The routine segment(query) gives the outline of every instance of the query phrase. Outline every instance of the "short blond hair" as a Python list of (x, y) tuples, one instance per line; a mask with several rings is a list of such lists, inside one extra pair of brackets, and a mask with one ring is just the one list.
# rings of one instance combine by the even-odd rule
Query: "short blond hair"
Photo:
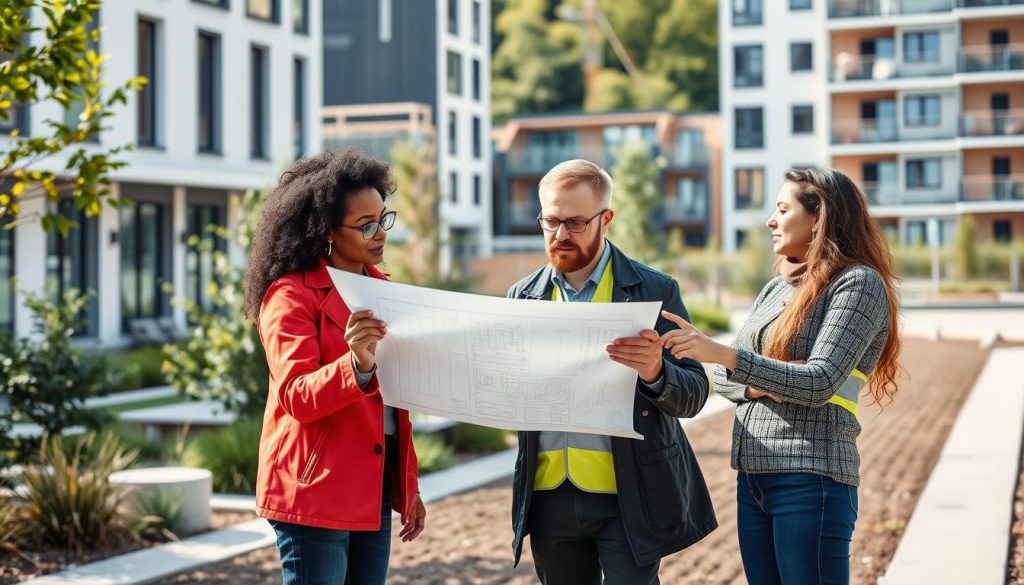
[(559, 164), (550, 170), (541, 180), (539, 184), (540, 190), (548, 189), (570, 189), (582, 184), (589, 185), (595, 195), (601, 199), (605, 206), (610, 206), (613, 192), (613, 181), (609, 174), (593, 162), (581, 159), (573, 159)]

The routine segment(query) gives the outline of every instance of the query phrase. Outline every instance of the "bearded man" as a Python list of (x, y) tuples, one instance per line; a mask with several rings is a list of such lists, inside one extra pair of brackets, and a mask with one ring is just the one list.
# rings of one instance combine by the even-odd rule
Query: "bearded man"
[[(520, 432), (514, 479), (512, 513), (514, 562), (519, 563), (524, 538), (528, 534), (537, 574), (543, 585), (657, 585), (660, 559), (700, 540), (718, 526), (706, 484), (693, 452), (677, 419), (696, 415), (708, 399), (709, 383), (702, 365), (689, 359), (676, 359), (663, 349), (661, 335), (677, 326), (660, 316), (654, 330), (639, 331), (635, 336), (608, 340), (608, 358), (637, 371), (633, 413), (634, 427), (644, 440), (567, 432)], [(593, 162), (572, 159), (553, 168), (539, 183), (541, 211), (538, 221), (544, 233), (550, 263), (512, 286), (507, 297), (562, 302), (661, 302), (663, 310), (688, 318), (676, 280), (627, 257), (605, 238), (613, 218), (611, 177)]]

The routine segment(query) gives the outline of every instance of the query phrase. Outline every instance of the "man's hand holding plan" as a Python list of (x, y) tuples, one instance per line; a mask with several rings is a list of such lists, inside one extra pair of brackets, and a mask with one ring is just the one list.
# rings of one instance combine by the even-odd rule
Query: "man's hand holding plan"
[(353, 311), (369, 309), (387, 324), (388, 334), (376, 347), (377, 374), (385, 404), (487, 426), (517, 430), (558, 430), (641, 438), (633, 429), (633, 404), (637, 379), (636, 371), (611, 360), (604, 347), (618, 337), (633, 336), (656, 323), (661, 303), (541, 303), (435, 290), (382, 281), (331, 269), (330, 274), (339, 292)]

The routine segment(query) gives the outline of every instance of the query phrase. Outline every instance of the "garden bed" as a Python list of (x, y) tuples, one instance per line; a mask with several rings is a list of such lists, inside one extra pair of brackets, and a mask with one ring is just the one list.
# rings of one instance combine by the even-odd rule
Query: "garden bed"
[[(973, 343), (906, 340), (902, 362), (908, 373), (902, 377), (899, 398), (879, 415), (877, 407), (863, 407), (861, 415), (864, 431), (859, 443), (863, 459), (859, 517), (853, 543), (851, 583), (875, 583), (887, 567), (962, 404), (989, 354)], [(505, 481), (428, 506), (427, 529), (419, 540), (409, 544), (393, 541), (391, 583), (398, 585), (443, 585), (460, 583), (525, 585), (536, 583), (528, 546), (518, 569), (511, 568), (510, 481)], [(688, 428), (687, 434), (696, 451), (710, 489), (721, 527), (693, 548), (663, 560), (661, 575), (663, 583), (692, 584), (744, 583), (736, 536), (735, 495), (735, 472), (729, 467), (729, 447), (733, 415), (728, 412)], [(280, 583), (277, 549), (267, 548), (233, 560), (161, 581), (163, 585), (182, 585), (186, 583)]]
[[(7, 585), (17, 583), (47, 574), (59, 572), (72, 567), (105, 559), (157, 545), (162, 543), (143, 541), (126, 541), (121, 544), (87, 551), (79, 555), (67, 550), (49, 547), (38, 550), (22, 550), (23, 554), (34, 562), (6, 552), (0, 554), (0, 585)], [(255, 513), (239, 512), (215, 512), (211, 516), (211, 530), (221, 529), (256, 517)]]

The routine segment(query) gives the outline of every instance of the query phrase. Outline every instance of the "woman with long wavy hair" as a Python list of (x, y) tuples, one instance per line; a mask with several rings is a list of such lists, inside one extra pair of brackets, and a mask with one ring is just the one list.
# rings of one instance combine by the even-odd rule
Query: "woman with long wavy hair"
[(253, 240), (246, 280), (245, 314), (256, 321), (269, 366), (270, 384), (259, 451), (257, 510), (275, 529), (285, 585), (302, 583), (384, 585), (390, 556), (392, 508), (401, 514), (403, 542), (415, 539), (424, 528), (425, 509), (418, 493), (417, 465), (409, 413), (384, 406), (379, 390), (374, 352), (376, 345), (387, 333), (386, 324), (368, 311), (352, 312), (333, 284), (327, 267), (382, 279), (386, 277), (374, 267), (382, 261), (387, 230), (393, 226), (396, 212), (385, 209), (385, 198), (396, 188), (388, 165), (352, 150), (328, 152), (291, 163), (265, 201)]
[(879, 224), (869, 215), (866, 199), (851, 179), (834, 169), (789, 169), (768, 223), (778, 261), (775, 268), (777, 276), (764, 287), (731, 347), (717, 343), (675, 315), (666, 315), (682, 327), (665, 335), (662, 342), (674, 355), (718, 364), (714, 375), (716, 391), (737, 404), (732, 446), (732, 465), (737, 471), (737, 520), (741, 554), (746, 576), (751, 585), (791, 583), (849, 583), (850, 544), (857, 515), (860, 456), (857, 449), (859, 398), (863, 390), (878, 404), (894, 399), (901, 345), (898, 329), (899, 309), (892, 258)]

